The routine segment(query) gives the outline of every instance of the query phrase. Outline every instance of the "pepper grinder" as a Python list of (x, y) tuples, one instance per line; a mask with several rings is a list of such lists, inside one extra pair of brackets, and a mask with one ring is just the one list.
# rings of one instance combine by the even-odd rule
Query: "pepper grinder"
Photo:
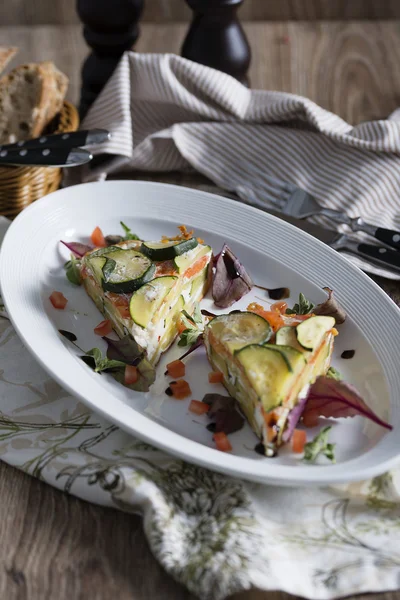
[(193, 19), (181, 50), (182, 56), (193, 61), (227, 73), (248, 86), (248, 80), (247, 73), (251, 59), (251, 50), (247, 39), (237, 15), (237, 11), (244, 0), (185, 0), (194, 13)]
[(77, 13), (84, 25), (83, 33), (85, 40), (92, 50), (85, 62), (82, 69), (82, 85), (80, 107), (80, 115), (82, 119), (90, 106), (96, 98), (115, 69), (124, 51), (129, 50), (135, 43), (139, 35), (139, 29), (138, 25), (144, 5), (144, 0), (93, 0), (76, 0)]

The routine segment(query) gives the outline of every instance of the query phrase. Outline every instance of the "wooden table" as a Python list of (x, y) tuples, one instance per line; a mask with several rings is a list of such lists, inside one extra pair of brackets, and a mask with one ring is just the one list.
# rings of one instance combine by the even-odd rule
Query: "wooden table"
[[(68, 496), (0, 462), (0, 598), (36, 600), (75, 600), (79, 598), (90, 600), (194, 600), (193, 596), (167, 576), (151, 555), (142, 530), (140, 518), (109, 509), (100, 508)], [(307, 96), (353, 123), (386, 116), (400, 105), (400, 22), (315, 22), (267, 22), (246, 23), (245, 28), (253, 48), (253, 60), (250, 75), (253, 87), (283, 90)], [(69, 98), (77, 103), (79, 90), (79, 69), (87, 51), (78, 26), (0, 27), (0, 43), (20, 46), (18, 61), (53, 60), (71, 79)], [(142, 34), (136, 49), (140, 51), (177, 52), (187, 27), (185, 23), (151, 24), (142, 25)], [(208, 188), (213, 185), (204, 178), (172, 174), (145, 178)], [(290, 597), (284, 593), (251, 591), (235, 596), (235, 600), (278, 600)], [(379, 280), (385, 289), (400, 302), (400, 285)], [(395, 598), (400, 600), (400, 593), (374, 594), (373, 600)]]

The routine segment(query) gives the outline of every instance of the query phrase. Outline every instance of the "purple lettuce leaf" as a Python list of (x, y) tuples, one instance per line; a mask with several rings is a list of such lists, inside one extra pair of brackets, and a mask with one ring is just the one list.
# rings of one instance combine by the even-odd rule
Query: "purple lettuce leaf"
[(215, 424), (215, 433), (222, 432), (226, 434), (230, 434), (239, 430), (243, 427), (245, 420), (239, 411), (238, 411), (236, 402), (231, 396), (225, 396), (215, 393), (208, 393), (203, 398), (203, 402), (210, 405), (210, 408), (207, 414), (209, 418), (213, 420)]
[(383, 427), (392, 431), (392, 426), (379, 418), (365, 402), (354, 387), (340, 380), (336, 380), (326, 376), (322, 376), (317, 378), (310, 388), (302, 415), (305, 421), (313, 422), (317, 420), (320, 416), (328, 418), (353, 417), (357, 415), (363, 416)]
[(215, 304), (221, 308), (226, 308), (230, 306), (240, 299), (252, 289), (253, 283), (250, 277), (243, 266), (225, 243), (215, 263), (215, 270), (212, 287), (212, 294)]
[[(142, 349), (131, 336), (127, 335), (117, 341), (104, 336), (103, 338), (107, 344), (107, 359), (119, 361), (127, 364), (136, 366), (139, 373), (139, 377), (136, 383), (125, 386), (134, 390), (142, 392), (147, 392), (154, 381), (156, 377), (156, 372), (154, 367), (147, 359)], [(121, 370), (112, 375), (118, 381), (124, 385), (124, 374)]]
[(347, 315), (345, 311), (333, 296), (333, 291), (328, 287), (323, 287), (324, 291), (328, 294), (328, 298), (324, 302), (319, 304), (314, 308), (312, 312), (316, 315), (330, 316), (335, 318), (336, 324), (342, 324), (345, 320)]
[(62, 240), (60, 240), (62, 244), (64, 244), (77, 258), (81, 258), (82, 257), (88, 252), (94, 249), (92, 248), (94, 247), (77, 242), (66, 242)]

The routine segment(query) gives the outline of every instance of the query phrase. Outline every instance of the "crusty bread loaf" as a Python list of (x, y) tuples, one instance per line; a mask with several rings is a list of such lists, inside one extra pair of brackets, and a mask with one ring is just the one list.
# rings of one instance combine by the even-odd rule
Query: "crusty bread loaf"
[(18, 52), (18, 48), (14, 47), (6, 47), (0, 46), (0, 74), (4, 70), (7, 65), (12, 59), (16, 54)]
[(64, 99), (68, 83), (68, 79), (50, 62), (22, 65), (14, 69), (7, 75), (0, 79), (0, 143), (11, 143), (40, 136), (44, 128), (60, 110)]

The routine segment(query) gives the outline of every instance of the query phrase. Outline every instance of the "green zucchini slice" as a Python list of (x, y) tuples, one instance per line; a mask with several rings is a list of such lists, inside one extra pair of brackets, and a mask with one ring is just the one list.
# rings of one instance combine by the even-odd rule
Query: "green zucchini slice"
[(111, 252), (104, 252), (100, 255), (96, 255), (89, 258), (89, 262), (97, 279), (100, 277), (99, 270), (101, 265), (102, 275), (101, 283), (104, 290), (116, 293), (132, 293), (153, 278), (155, 270), (155, 266), (148, 257), (137, 251), (132, 249), (125, 250), (120, 248), (112, 247)]
[(198, 260), (209, 253), (211, 253), (211, 246), (204, 246), (199, 248), (199, 251), (192, 255), (188, 256), (186, 253), (187, 251), (174, 259), (174, 263), (179, 273), (183, 273), (192, 265)]
[(146, 328), (152, 320), (154, 315), (161, 307), (170, 291), (175, 284), (178, 278), (174, 276), (164, 276), (153, 279), (135, 291), (130, 300), (130, 312), (132, 320), (141, 327)]
[(187, 240), (172, 241), (164, 243), (162, 242), (143, 242), (140, 248), (140, 251), (153, 261), (164, 261), (173, 259), (195, 248), (198, 244), (197, 238), (191, 238)]
[(249, 345), (236, 352), (235, 355), (236, 360), (241, 364), (252, 387), (267, 412), (282, 403), (286, 397), (293, 381), (293, 374), (290, 363), (284, 353), (278, 350), (276, 346), (261, 345)]
[(296, 331), (297, 339), (300, 345), (307, 350), (312, 350), (319, 346), (325, 334), (335, 326), (335, 320), (333, 317), (325, 316), (313, 316), (296, 326)]
[(293, 348), (303, 353), (308, 354), (305, 348), (299, 344), (298, 340), (297, 342), (296, 327), (294, 326), (284, 326), (279, 329), (276, 333), (276, 344), (280, 346), (288, 346)]
[(251, 312), (235, 312), (227, 315), (223, 315), (216, 317), (207, 325), (211, 330), (216, 338), (227, 346), (232, 353), (250, 344), (262, 344), (267, 342), (270, 338), (272, 334), (272, 329), (269, 323), (263, 317)]

